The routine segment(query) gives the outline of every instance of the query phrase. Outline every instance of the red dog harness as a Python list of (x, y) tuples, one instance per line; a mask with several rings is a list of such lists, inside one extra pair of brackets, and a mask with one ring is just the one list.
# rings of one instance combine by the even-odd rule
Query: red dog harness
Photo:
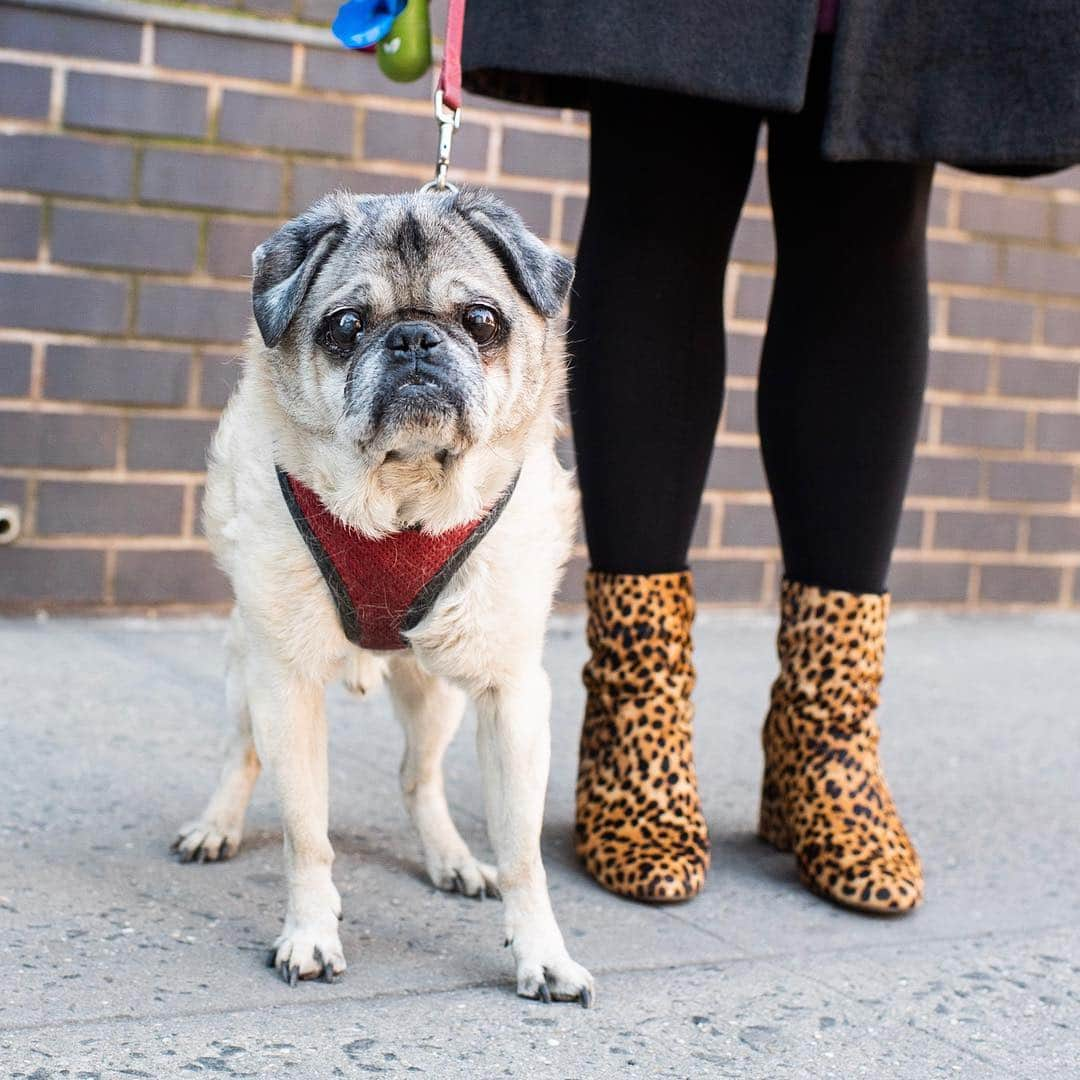
[(403, 633), (416, 627), (429, 612), (436, 599), (503, 511), (516, 485), (517, 475), (493, 506), (480, 518), (435, 535), (412, 528), (376, 539), (365, 536), (330, 514), (316, 493), (278, 467), (277, 474), (287, 506), (329, 588), (348, 640), (364, 649), (393, 650), (409, 647)]

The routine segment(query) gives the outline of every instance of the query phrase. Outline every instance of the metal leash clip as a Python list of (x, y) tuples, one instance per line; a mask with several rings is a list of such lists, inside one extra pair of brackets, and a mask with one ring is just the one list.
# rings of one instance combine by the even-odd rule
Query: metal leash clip
[(434, 117), (439, 126), (439, 137), (434, 179), (423, 185), (421, 191), (431, 190), (457, 192), (458, 188), (447, 180), (454, 131), (460, 127), (462, 111), (460, 107), (452, 110), (444, 104), (443, 89), (437, 89), (434, 96)]

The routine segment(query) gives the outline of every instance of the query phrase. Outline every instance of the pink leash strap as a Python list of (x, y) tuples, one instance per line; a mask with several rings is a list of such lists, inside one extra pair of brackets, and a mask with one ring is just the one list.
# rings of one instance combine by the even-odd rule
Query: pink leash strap
[(449, 166), (453, 135), (460, 125), (462, 88), (461, 50), (466, 0), (449, 0), (447, 22), (443, 51), (443, 58), (438, 85), (434, 94), (434, 114), (439, 131), (439, 136), (434, 179), (423, 186), (421, 190), (456, 191), (456, 187), (448, 182), (447, 177)]
[(438, 85), (438, 89), (442, 92), (444, 104), (451, 110), (456, 110), (461, 107), (462, 89), (461, 53), (466, 0), (449, 0), (447, 21), (443, 52), (443, 60)]

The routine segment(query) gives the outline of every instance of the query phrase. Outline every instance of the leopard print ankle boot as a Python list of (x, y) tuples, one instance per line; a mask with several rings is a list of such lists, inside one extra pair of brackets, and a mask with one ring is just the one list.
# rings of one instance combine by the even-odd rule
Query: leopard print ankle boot
[(638, 900), (664, 902), (688, 899), (701, 891), (709, 863), (709, 838), (698, 795), (692, 748), (692, 708), (690, 697), (694, 683), (690, 629), (695, 609), (690, 572), (649, 575), (626, 575), (590, 572), (585, 585), (589, 614), (587, 635), (591, 656), (583, 671), (587, 701), (581, 740), (577, 789), (576, 848), (590, 874), (607, 889)]
[(920, 861), (895, 808), (878, 757), (879, 730), (874, 717), (882, 673), (889, 596), (828, 591), (786, 580), (782, 589), (781, 624), (778, 638), (781, 672), (772, 689), (771, 706), (763, 731), (765, 762), (759, 835), (782, 851), (795, 851), (803, 882), (816, 893), (855, 909), (897, 914), (915, 907), (924, 896)]

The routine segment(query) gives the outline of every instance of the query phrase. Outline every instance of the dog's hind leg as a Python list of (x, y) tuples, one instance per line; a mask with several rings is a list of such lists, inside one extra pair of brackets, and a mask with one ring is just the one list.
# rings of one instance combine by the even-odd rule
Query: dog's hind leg
[(209, 862), (227, 859), (236, 854), (240, 847), (246, 810), (260, 770), (260, 762), (254, 746), (243, 671), (243, 630), (235, 613), (230, 621), (227, 642), (226, 704), (231, 727), (226, 740), (224, 758), (217, 787), (200, 817), (182, 826), (171, 848), (185, 862), (194, 861)]
[(404, 728), (406, 743), (400, 774), (402, 792), (409, 816), (419, 835), (428, 876), (438, 888), (480, 899), (486, 895), (497, 896), (496, 869), (475, 859), (452, 821), (445, 795), (443, 771), (443, 757), (461, 722), (466, 702), (464, 694), (439, 677), (425, 673), (411, 656), (391, 661), (388, 681), (395, 714)]

